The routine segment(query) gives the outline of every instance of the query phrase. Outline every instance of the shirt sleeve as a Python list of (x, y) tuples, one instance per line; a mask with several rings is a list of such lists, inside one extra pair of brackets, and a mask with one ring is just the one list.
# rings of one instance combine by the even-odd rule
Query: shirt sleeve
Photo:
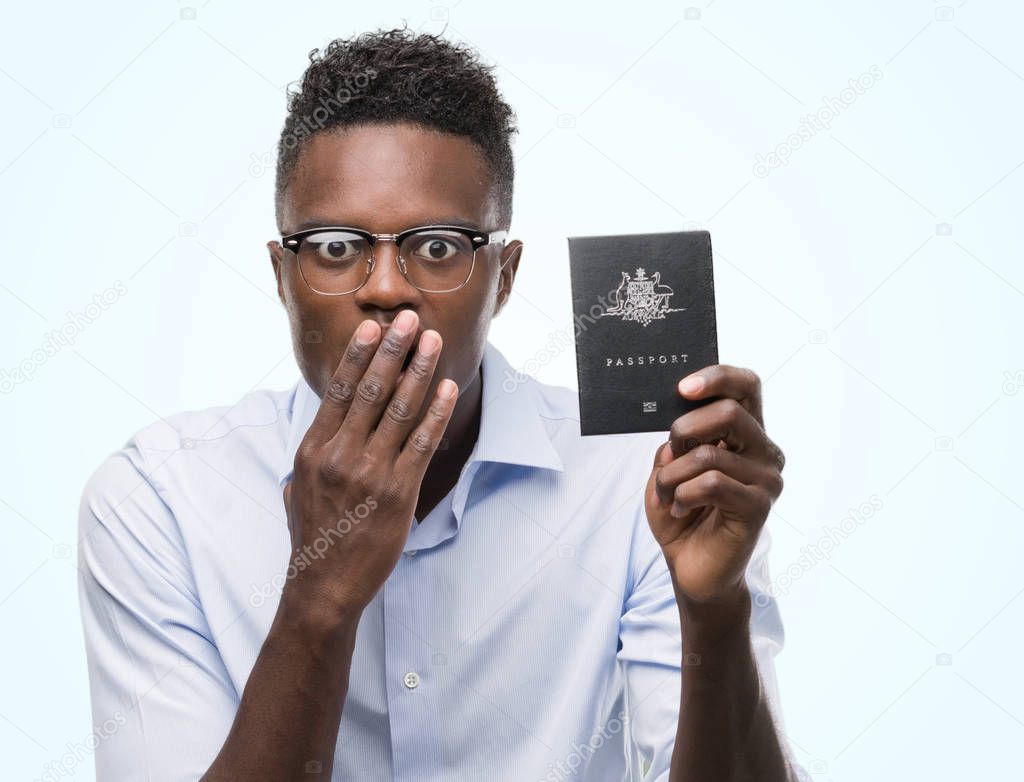
[[(620, 621), (618, 658), (624, 674), (631, 741), (626, 744), (631, 767), (645, 772), (642, 778), (648, 782), (667, 782), (678, 722), (681, 682), (682, 640), (678, 610), (667, 564), (648, 524), (642, 494), (636, 515), (630, 565), (632, 576)], [(771, 593), (767, 556), (770, 548), (770, 534), (764, 525), (746, 571), (746, 582), (751, 595), (750, 629), (754, 654), (761, 681), (777, 729), (782, 737), (783, 749), (795, 769), (800, 772), (786, 740), (774, 658), (784, 644), (784, 631), (778, 607)], [(633, 751), (638, 752), (640, 757), (633, 759)]]
[(173, 514), (156, 489), (139, 448), (132, 442), (103, 462), (86, 483), (79, 506), (78, 589), (89, 675), (94, 733), (100, 737), (95, 748), (96, 775), (99, 780), (142, 780), (175, 782), (198, 779), (206, 771), (223, 744), (233, 720), (239, 698), (216, 647), (195, 590), (185, 547)]

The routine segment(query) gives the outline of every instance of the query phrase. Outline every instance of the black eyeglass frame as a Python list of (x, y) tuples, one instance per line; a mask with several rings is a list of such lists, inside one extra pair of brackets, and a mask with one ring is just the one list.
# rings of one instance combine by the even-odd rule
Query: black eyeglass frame
[[(308, 288), (318, 294), (332, 296), (349, 295), (357, 291), (366, 284), (372, 273), (376, 260), (374, 251), (377, 241), (393, 241), (397, 249), (405, 239), (414, 234), (437, 229), (457, 232), (467, 237), (472, 244), (473, 252), (469, 271), (465, 280), (457, 287), (439, 291), (421, 288), (409, 279), (405, 263), (400, 252), (395, 253), (399, 269), (409, 284), (421, 291), (431, 293), (442, 293), (453, 292), (463, 287), (469, 280), (475, 267), (476, 251), (481, 247), (502, 243), (507, 239), (508, 233), (505, 229), (487, 232), (464, 226), (441, 224), (432, 224), (407, 229), (398, 233), (374, 233), (350, 226), (320, 226), (304, 229), (281, 237), (281, 243), (283, 248), (291, 251), (295, 256), (299, 274)], [(349, 291), (332, 293), (318, 290), (307, 281), (298, 262), (298, 253), (304, 240), (314, 234), (337, 231), (350, 233), (360, 237), (369, 243), (370, 251), (366, 274), (359, 286)]]

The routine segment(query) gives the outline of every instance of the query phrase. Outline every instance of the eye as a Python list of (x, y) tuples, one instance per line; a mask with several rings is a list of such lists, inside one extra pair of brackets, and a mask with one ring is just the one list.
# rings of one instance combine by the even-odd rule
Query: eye
[(314, 253), (318, 261), (334, 265), (355, 262), (364, 257), (365, 251), (365, 243), (362, 237), (344, 232), (325, 232), (308, 237), (305, 243), (308, 247), (307, 252)]
[(413, 250), (413, 254), (422, 259), (432, 261), (440, 261), (445, 260), (458, 253), (458, 249), (454, 243), (444, 238), (430, 237), (422, 240)]
[(445, 232), (433, 232), (415, 235), (408, 240), (406, 251), (407, 257), (428, 263), (436, 263), (453, 260), (472, 253), (468, 240), (461, 234)]
[(336, 240), (334, 241), (326, 242), (319, 245), (319, 251), (321, 256), (326, 259), (333, 260), (345, 260), (357, 254), (354, 243), (342, 240)]

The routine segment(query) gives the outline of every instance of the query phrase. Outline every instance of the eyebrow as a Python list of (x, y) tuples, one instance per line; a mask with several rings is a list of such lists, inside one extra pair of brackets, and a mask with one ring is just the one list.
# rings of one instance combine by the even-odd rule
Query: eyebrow
[[(422, 226), (435, 225), (452, 225), (472, 229), (478, 229), (478, 223), (458, 216), (441, 216), (433, 218), (428, 218), (400, 230)], [(348, 221), (327, 220), (318, 216), (315, 216), (304, 221), (297, 226), (296, 232), (309, 229), (335, 226), (362, 227)]]

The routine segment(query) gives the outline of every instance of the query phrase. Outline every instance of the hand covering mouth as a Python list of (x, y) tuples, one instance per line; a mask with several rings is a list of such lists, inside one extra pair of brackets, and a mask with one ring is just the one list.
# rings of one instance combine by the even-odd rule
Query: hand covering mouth
[(408, 369), (409, 366), (416, 351), (416, 345), (414, 344), (410, 349), (404, 358), (401, 370), (403, 372)]

